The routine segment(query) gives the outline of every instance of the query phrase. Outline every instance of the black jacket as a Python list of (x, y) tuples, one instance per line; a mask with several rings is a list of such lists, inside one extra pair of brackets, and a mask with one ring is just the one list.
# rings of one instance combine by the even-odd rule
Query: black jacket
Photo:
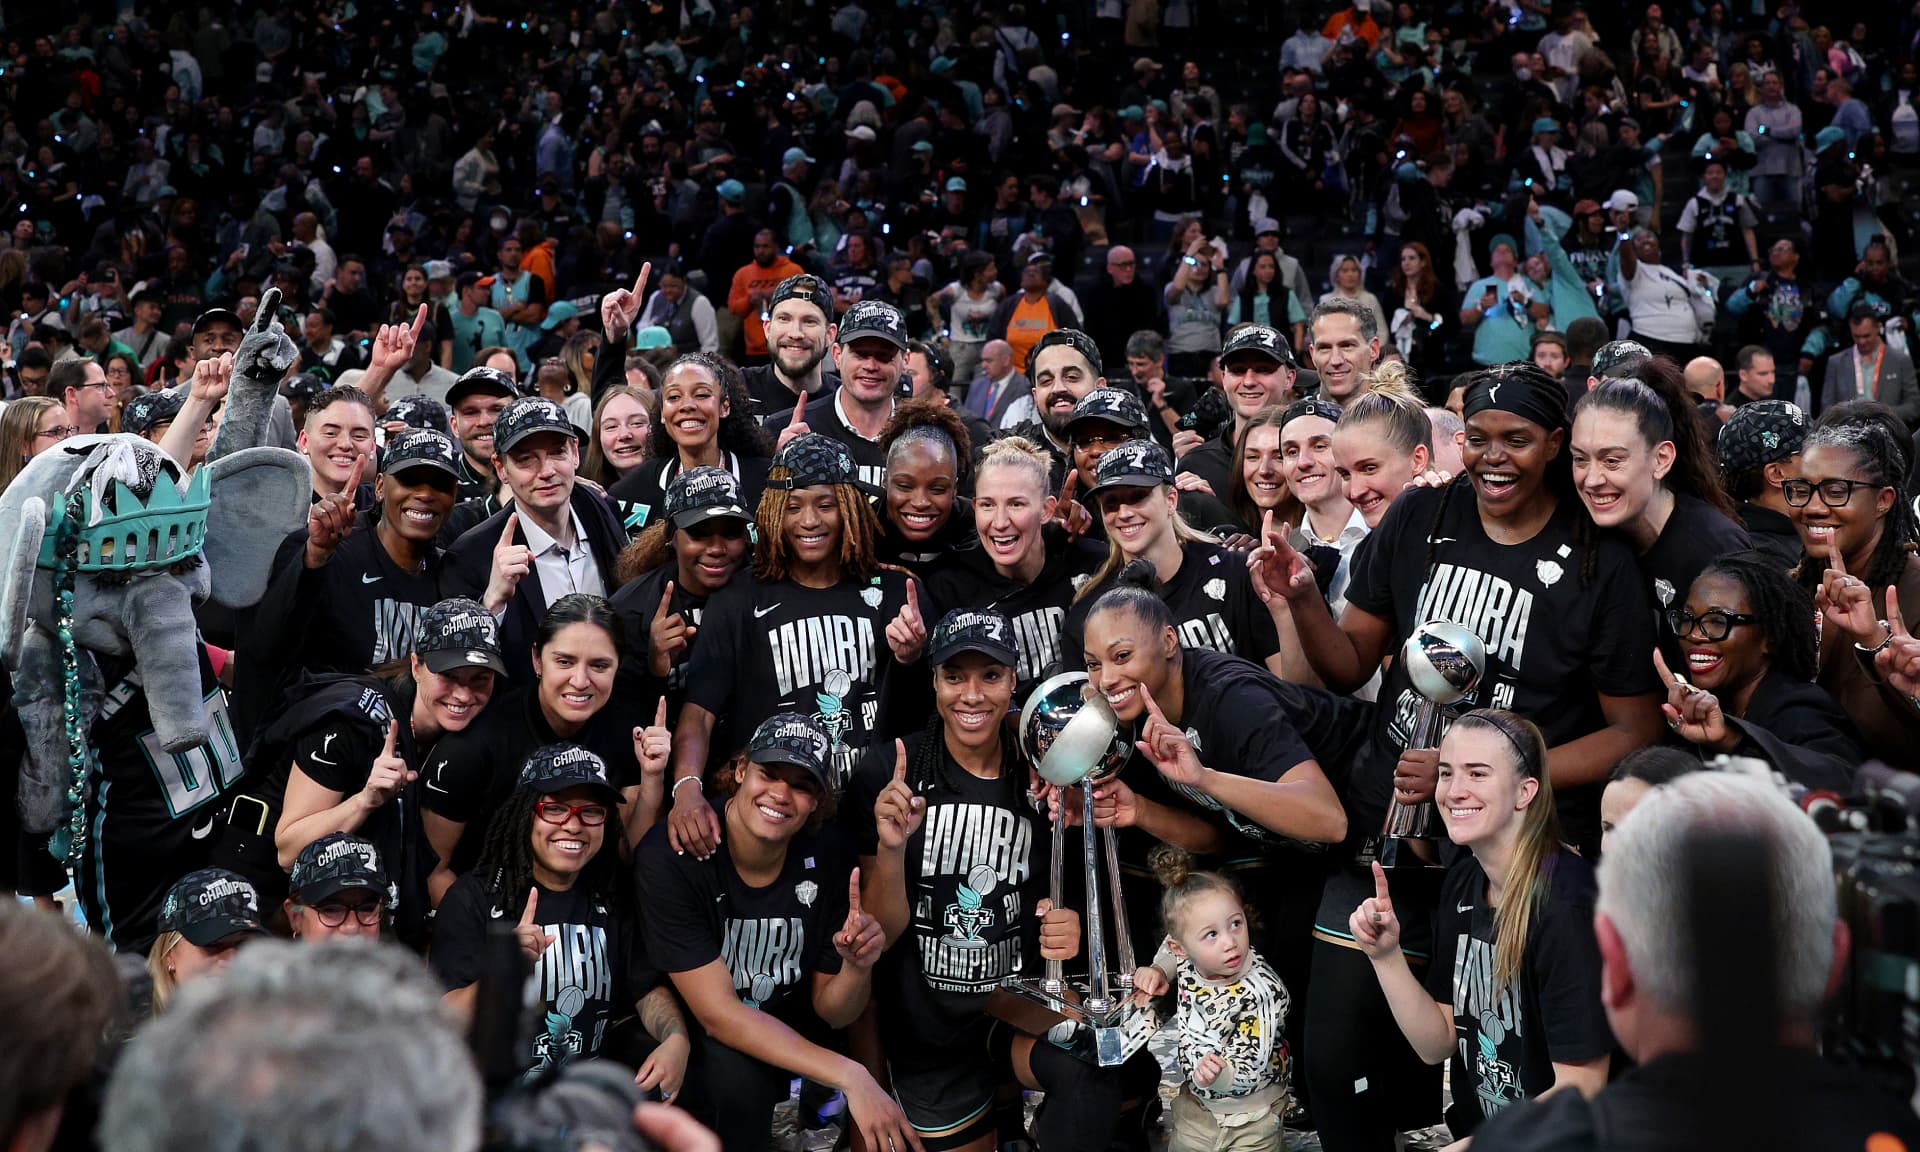
[(1738, 518), (1746, 529), (1754, 551), (1771, 559), (1784, 571), (1792, 569), (1800, 562), (1804, 552), (1802, 541), (1791, 519), (1783, 513), (1751, 502), (1742, 502), (1737, 509)]
[(1746, 708), (1747, 719), (1728, 718), (1728, 723), (1740, 731), (1742, 738), (1734, 753), (1764, 759), (1790, 780), (1812, 789), (1827, 789), (1847, 794), (1863, 754), (1854, 724), (1826, 690), (1817, 684), (1797, 682), (1771, 669), (1758, 684)]
[[(536, 566), (521, 579), (501, 621), (500, 641), (511, 687), (533, 683), (531, 649), (547, 610), (548, 600)], [(502, 509), (463, 534), (445, 553), (441, 579), (443, 596), (482, 599), (490, 579), (493, 548), (499, 543), (508, 509)], [(618, 555), (627, 542), (626, 532), (610, 500), (585, 485), (575, 484), (570, 503), (585, 530), (596, 567), (609, 596), (616, 588), (615, 568)], [(517, 543), (525, 543), (524, 529), (515, 530)]]

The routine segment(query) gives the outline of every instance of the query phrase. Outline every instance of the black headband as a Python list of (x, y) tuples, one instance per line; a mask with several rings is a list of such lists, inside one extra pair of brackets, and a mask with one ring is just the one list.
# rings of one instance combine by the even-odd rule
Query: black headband
[(1463, 418), (1469, 418), (1481, 411), (1493, 409), (1518, 415), (1550, 431), (1567, 427), (1566, 394), (1563, 384), (1529, 362), (1517, 361), (1491, 367), (1475, 373), (1466, 388), (1463, 401)]
[(1098, 347), (1094, 340), (1084, 332), (1069, 328), (1055, 328), (1044, 334), (1031, 349), (1027, 358), (1026, 374), (1031, 380), (1035, 373), (1034, 367), (1041, 352), (1051, 347), (1068, 346), (1079, 352), (1086, 360), (1095, 377), (1104, 377), (1103, 365)]

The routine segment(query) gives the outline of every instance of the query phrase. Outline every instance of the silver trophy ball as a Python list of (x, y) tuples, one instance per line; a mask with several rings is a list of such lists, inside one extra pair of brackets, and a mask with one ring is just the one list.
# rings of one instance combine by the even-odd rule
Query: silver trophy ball
[(1415, 690), (1428, 699), (1440, 705), (1454, 704), (1474, 691), (1486, 667), (1487, 655), (1483, 641), (1465, 626), (1443, 620), (1433, 620), (1418, 626), (1404, 644), (1400, 655)]
[(1092, 686), (1084, 671), (1055, 675), (1037, 686), (1028, 697), (1020, 716), (1018, 732), (1021, 745), (1043, 779), (1057, 786), (1073, 786), (1085, 779), (1101, 780), (1120, 772), (1133, 748), (1110, 705)]

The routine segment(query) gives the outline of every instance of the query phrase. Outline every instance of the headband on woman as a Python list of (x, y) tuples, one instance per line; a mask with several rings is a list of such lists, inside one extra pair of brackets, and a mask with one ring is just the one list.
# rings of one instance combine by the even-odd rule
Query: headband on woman
[(1530, 362), (1517, 361), (1490, 367), (1474, 374), (1464, 393), (1462, 417), (1469, 418), (1482, 411), (1492, 409), (1513, 413), (1550, 431), (1565, 428), (1567, 424), (1565, 387), (1561, 383)]

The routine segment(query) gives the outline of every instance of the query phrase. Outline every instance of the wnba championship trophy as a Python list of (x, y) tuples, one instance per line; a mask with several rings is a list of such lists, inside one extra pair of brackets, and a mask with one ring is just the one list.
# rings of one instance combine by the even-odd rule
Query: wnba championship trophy
[[(1476, 690), (1486, 664), (1486, 649), (1480, 638), (1464, 626), (1435, 619), (1417, 627), (1402, 647), (1400, 657), (1419, 700), (1415, 710), (1408, 749), (1437, 749), (1445, 727), (1445, 708), (1468, 697)], [(1389, 805), (1382, 833), (1371, 847), (1370, 855), (1385, 868), (1439, 867), (1434, 845), (1437, 811), (1433, 800), (1408, 805), (1392, 800)]]
[[(1018, 732), (1022, 746), (1043, 779), (1061, 790), (1061, 811), (1052, 824), (1049, 893), (1055, 907), (1062, 907), (1068, 790), (1077, 788), (1082, 802), (1086, 908), (1083, 918), (1088, 969), (1084, 978), (1068, 978), (1062, 961), (1046, 960), (1044, 977), (1009, 976), (993, 994), (987, 1010), (1024, 1031), (1037, 1036), (1056, 1028), (1089, 1031), (1093, 1056), (1101, 1066), (1119, 1065), (1145, 1043), (1159, 1025), (1155, 1011), (1131, 1002), (1134, 955), (1121, 894), (1116, 835), (1112, 828), (1097, 828), (1092, 818), (1094, 784), (1119, 772), (1133, 748), (1116, 715), (1083, 673), (1067, 673), (1050, 678), (1035, 688), (1021, 712)], [(1102, 887), (1111, 897), (1117, 967), (1108, 965)]]

